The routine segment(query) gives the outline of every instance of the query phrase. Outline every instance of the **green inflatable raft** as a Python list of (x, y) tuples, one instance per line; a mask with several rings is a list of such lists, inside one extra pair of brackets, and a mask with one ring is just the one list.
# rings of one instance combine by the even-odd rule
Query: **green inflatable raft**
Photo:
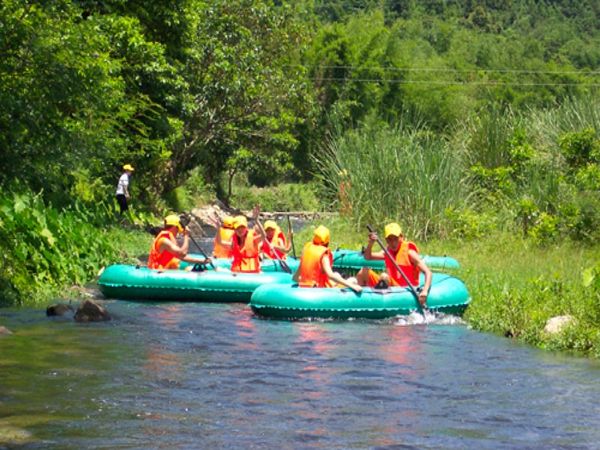
[(291, 275), (286, 273), (260, 273), (256, 274), (236, 273), (225, 271), (213, 271), (193, 272), (181, 270), (170, 270), (160, 271), (132, 265), (111, 265), (102, 272), (97, 282), (100, 290), (105, 297), (127, 300), (163, 300), (217, 302), (248, 302), (253, 291), (258, 287), (265, 284), (284, 283), (291, 283)]
[[(255, 290), (251, 297), (250, 306), (258, 316), (281, 319), (324, 318), (344, 319), (355, 318), (380, 319), (409, 314), (419, 309), (417, 300), (408, 288), (395, 287), (381, 290), (369, 288), (364, 288), (362, 293), (358, 294), (347, 288), (300, 288), (295, 285), (263, 285)], [(434, 273), (432, 283), (427, 302), (427, 307), (430, 311), (456, 315), (462, 315), (471, 300), (465, 284), (456, 277), (441, 273)]]
[[(384, 260), (366, 260), (361, 251), (347, 250), (337, 250), (333, 252), (333, 267), (343, 272), (356, 272), (363, 267), (367, 267), (379, 271), (383, 271), (385, 267)], [(437, 256), (421, 255), (425, 263), (432, 269), (440, 270), (455, 269), (459, 268), (460, 266), (457, 260), (451, 257), (445, 256)]]
[[(363, 267), (367, 267), (375, 270), (384, 271), (384, 264), (383, 260), (366, 260), (360, 251), (350, 250), (335, 250), (333, 253), (333, 269), (346, 274), (354, 274)], [(445, 256), (436, 256), (422, 255), (423, 260), (431, 269), (438, 270), (456, 269), (460, 267), (457, 260), (451, 257)], [(261, 270), (264, 272), (284, 272), (279, 261), (269, 259), (261, 261)], [(231, 268), (231, 259), (221, 259), (217, 258), (213, 260), (214, 267), (225, 269)], [(299, 260), (294, 258), (288, 257), (285, 262), (292, 272), (295, 272), (299, 265)], [(199, 258), (204, 258), (199, 253), (189, 255)], [(183, 262), (181, 267), (184, 268), (189, 264)], [(208, 265), (206, 268), (210, 270), (212, 266)]]

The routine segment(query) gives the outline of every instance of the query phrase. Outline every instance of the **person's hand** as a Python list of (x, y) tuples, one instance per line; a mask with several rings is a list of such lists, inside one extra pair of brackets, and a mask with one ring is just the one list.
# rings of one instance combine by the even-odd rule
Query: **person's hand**
[(361, 293), (363, 289), (360, 285), (356, 284), (354, 284), (350, 286), (353, 291), (358, 294), (360, 294)]
[(255, 221), (258, 217), (260, 213), (260, 207), (257, 203), (257, 205), (255, 205), (252, 211), (252, 216)]
[(378, 237), (378, 236), (376, 232), (370, 232), (368, 235), (368, 237), (369, 241), (373, 242), (377, 241)]
[(208, 219), (212, 221), (213, 224), (217, 229), (223, 226), (223, 224), (219, 216), (215, 213), (213, 213), (213, 216), (208, 216)]
[(203, 262), (203, 264), (208, 265), (212, 264), (212, 259), (210, 258), (205, 258)]
[(420, 306), (425, 306), (427, 298), (427, 292), (424, 290), (423, 290), (419, 293), (418, 297), (419, 303), (422, 305)]

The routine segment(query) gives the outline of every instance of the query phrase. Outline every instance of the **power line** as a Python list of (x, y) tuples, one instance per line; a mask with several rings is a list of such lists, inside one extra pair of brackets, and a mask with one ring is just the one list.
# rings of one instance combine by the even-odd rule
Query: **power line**
[(311, 78), (311, 81), (349, 82), (362, 82), (379, 83), (402, 84), (446, 85), (453, 85), (462, 86), (470, 85), (493, 86), (585, 86), (596, 87), (600, 86), (600, 83), (588, 83), (584, 82), (562, 83), (558, 82), (556, 83), (512, 82), (480, 81), (449, 81), (427, 80), (415, 80), (393, 79), (383, 79), (375, 78), (371, 79), (351, 78)]
[(538, 74), (567, 75), (574, 74), (596, 76), (600, 76), (600, 69), (594, 71), (590, 70), (586, 71), (568, 70), (563, 71), (551, 70), (515, 69), (502, 68), (494, 69), (479, 68), (469, 69), (438, 68), (416, 67), (389, 67), (379, 66), (375, 67), (361, 66), (337, 65), (284, 65), (284, 67), (292, 67), (310, 69), (338, 69), (362, 71), (369, 70), (400, 72), (432, 72), (469, 74), (467, 73), (507, 73)]

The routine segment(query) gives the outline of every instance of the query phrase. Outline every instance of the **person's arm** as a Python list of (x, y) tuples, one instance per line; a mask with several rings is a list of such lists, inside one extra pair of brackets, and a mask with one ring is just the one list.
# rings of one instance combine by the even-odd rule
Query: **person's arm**
[[(166, 250), (175, 255), (177, 258), (182, 259), (187, 255), (187, 249), (184, 249), (184, 245), (180, 246), (175, 242), (167, 238), (162, 238), (159, 247), (160, 250)], [(184, 238), (184, 244), (186, 239)], [(189, 241), (188, 246), (189, 248)]]
[(426, 302), (431, 285), (432, 279), (432, 272), (422, 259), (420, 257), (416, 251), (410, 249), (408, 253), (412, 263), (418, 267), (425, 275), (425, 282), (421, 291), (419, 294), (419, 302), (424, 306)]
[(211, 258), (202, 258), (194, 257), (187, 255), (184, 257), (180, 259), (184, 261), (190, 263), (209, 264), (212, 262)]
[(189, 251), (189, 237), (187, 229), (184, 229), (184, 238), (183, 242), (180, 247), (175, 240), (164, 238), (160, 241), (159, 248), (161, 250), (167, 250), (174, 255), (180, 259), (182, 259), (186, 257)]
[(231, 239), (226, 241), (222, 240), (221, 231), (220, 227), (217, 229), (216, 238), (216, 242), (225, 247), (231, 249), (233, 248), (233, 240), (235, 237), (235, 232), (232, 234)]
[(333, 272), (328, 256), (327, 258), (325, 253), (322, 258), (322, 264), (323, 270), (330, 280), (343, 285), (351, 289), (357, 293), (362, 292), (362, 287), (355, 283), (350, 282), (337, 273)]
[(125, 174), (126, 176), (124, 177), (123, 188), (125, 197), (129, 200), (130, 196), (128, 189), (129, 179), (129, 175)]
[(208, 218), (208, 219), (211, 223), (217, 230), (217, 233), (223, 225), (222, 221), (221, 220), (218, 215), (214, 214), (213, 216), (209, 215)]
[(374, 233), (369, 233), (368, 238), (368, 243), (365, 249), (364, 254), (364, 258), (367, 260), (381, 260), (385, 259), (385, 252), (382, 250), (377, 252), (373, 252), (373, 246), (377, 239), (377, 233), (373, 232)]
[(281, 252), (286, 254), (289, 253), (289, 252), (291, 248), (291, 244), (287, 243), (289, 244), (286, 246), (282, 238), (278, 237), (277, 238), (277, 244), (272, 244), (272, 247), (277, 250)]
[(255, 223), (254, 230), (255, 231), (254, 236), (254, 245), (258, 247), (263, 240), (266, 240), (266, 233), (259, 219), (260, 209), (259, 205), (256, 205), (252, 211), (252, 217)]

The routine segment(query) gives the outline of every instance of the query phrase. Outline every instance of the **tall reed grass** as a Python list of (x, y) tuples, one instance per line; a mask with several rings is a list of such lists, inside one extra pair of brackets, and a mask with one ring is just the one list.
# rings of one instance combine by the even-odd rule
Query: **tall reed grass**
[(468, 202), (469, 194), (461, 152), (452, 151), (447, 141), (440, 139), (423, 128), (400, 125), (394, 128), (379, 124), (365, 124), (357, 129), (335, 134), (324, 146), (321, 153), (314, 157), (327, 197), (336, 202), (342, 211), (351, 216), (358, 229), (370, 222), (380, 226), (389, 221), (397, 221), (405, 228), (405, 233), (412, 238), (424, 240), (432, 234), (443, 235), (445, 227), (445, 212), (447, 208)]
[(530, 110), (524, 113), (524, 119), (527, 131), (531, 138), (539, 147), (549, 149), (553, 148), (558, 150), (557, 144), (562, 134), (569, 132), (576, 132), (588, 128), (594, 129), (598, 135), (600, 132), (600, 97), (596, 96), (592, 96), (584, 98), (575, 98), (570, 100), (555, 108), (542, 110)]

